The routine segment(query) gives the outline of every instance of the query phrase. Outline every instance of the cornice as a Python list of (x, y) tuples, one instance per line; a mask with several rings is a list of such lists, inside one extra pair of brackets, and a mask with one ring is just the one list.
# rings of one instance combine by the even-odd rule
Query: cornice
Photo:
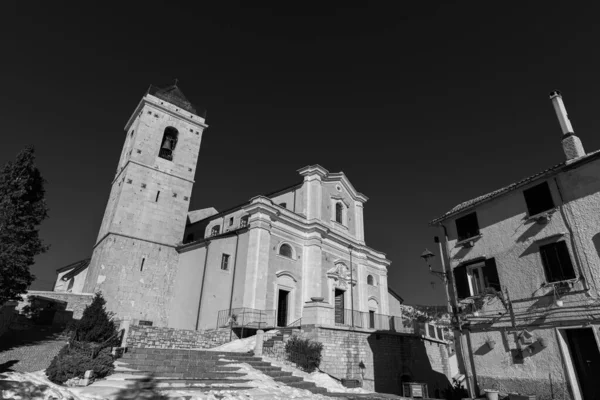
[[(184, 120), (188, 123), (199, 127), (203, 129), (203, 130), (209, 127), (205, 122), (204, 118), (197, 116), (198, 120), (190, 116), (195, 114), (188, 112), (189, 116), (182, 112), (178, 112), (170, 109), (163, 104), (160, 104), (161, 100), (154, 96), (147, 93), (140, 101), (138, 105), (128, 120), (124, 128), (126, 132), (127, 131), (145, 104), (148, 104), (173, 117)], [(163, 100), (161, 101), (171, 104)]]
[[(331, 229), (323, 222), (319, 220), (313, 220), (307, 221), (299, 215), (277, 206), (268, 198), (264, 196), (256, 196), (250, 200), (250, 203), (243, 209), (252, 215), (259, 213), (269, 217), (268, 223), (275, 228), (304, 240), (309, 240), (315, 236), (319, 237), (322, 243), (329, 242), (347, 250), (351, 245), (354, 249), (353, 254), (360, 258), (386, 267), (390, 265), (391, 261), (386, 258), (385, 253), (376, 251), (355, 239)], [(293, 228), (302, 233), (300, 236), (283, 228), (286, 226)], [(364, 256), (358, 255), (364, 252)]]

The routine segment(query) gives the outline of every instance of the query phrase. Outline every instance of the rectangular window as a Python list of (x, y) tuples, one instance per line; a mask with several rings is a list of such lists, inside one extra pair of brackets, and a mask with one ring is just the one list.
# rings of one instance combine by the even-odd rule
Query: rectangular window
[(222, 254), (221, 270), (229, 270), (229, 265), (228, 267), (230, 255), (226, 254)]
[(490, 258), (482, 261), (456, 267), (453, 272), (454, 274), (457, 296), (461, 300), (473, 296), (484, 294), (487, 288), (492, 288), (500, 292), (501, 288), (496, 263), (494, 258)]
[(232, 217), (230, 217), (229, 222), (229, 226), (232, 226), (234, 221), (234, 218)]
[(456, 224), (458, 239), (460, 241), (468, 239), (479, 235), (479, 228), (477, 216), (475, 212), (474, 212), (457, 219), (456, 220)]
[(536, 215), (554, 208), (555, 207), (550, 190), (549, 186), (547, 182), (543, 182), (543, 183), (523, 191), (523, 193), (527, 207), (529, 216)]
[(370, 329), (374, 329), (375, 327), (375, 311), (371, 310), (369, 312), (369, 327)]
[(540, 246), (540, 254), (542, 259), (542, 263), (545, 271), (547, 282), (557, 282), (576, 278), (575, 272), (571, 260), (567, 246), (565, 241), (561, 241)]

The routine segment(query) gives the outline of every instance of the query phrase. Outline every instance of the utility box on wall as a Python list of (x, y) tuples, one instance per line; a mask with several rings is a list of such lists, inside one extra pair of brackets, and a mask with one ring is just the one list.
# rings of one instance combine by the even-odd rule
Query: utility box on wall
[(407, 397), (416, 398), (428, 398), (428, 391), (427, 384), (423, 383), (409, 382), (407, 383), (403, 383), (403, 396)]

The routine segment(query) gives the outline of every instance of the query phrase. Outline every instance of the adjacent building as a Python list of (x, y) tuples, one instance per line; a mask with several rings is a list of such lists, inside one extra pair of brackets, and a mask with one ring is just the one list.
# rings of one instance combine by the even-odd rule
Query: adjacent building
[(600, 386), (597, 381), (600, 374), (600, 152), (585, 153), (580, 140), (574, 133), (566, 113), (560, 93), (552, 92), (551, 97), (563, 131), (562, 141), (566, 160), (550, 168), (500, 189), (460, 204), (430, 223), (434, 226), (440, 227), (451, 295), (453, 299), (458, 343), (471, 391), (497, 388), (502, 393), (518, 392), (522, 394), (537, 395), (537, 399), (565, 398), (576, 399), (600, 399)]

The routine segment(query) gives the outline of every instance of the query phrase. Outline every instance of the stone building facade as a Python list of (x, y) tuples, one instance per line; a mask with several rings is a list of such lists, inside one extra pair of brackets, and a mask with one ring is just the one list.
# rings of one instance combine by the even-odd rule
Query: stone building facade
[[(128, 324), (143, 321), (154, 326), (198, 330), (215, 329), (234, 318), (240, 318), (246, 325), (254, 323), (260, 327), (289, 325), (302, 318), (316, 318), (315, 309), (332, 324), (354, 323), (374, 328), (390, 316), (390, 302), (395, 313), (399, 313), (401, 298), (388, 292), (387, 271), (390, 262), (383, 253), (368, 247), (365, 242), (363, 212), (367, 197), (358, 192), (343, 173), (332, 173), (317, 164), (299, 170), (299, 183), (271, 194), (256, 197), (229, 210), (219, 212), (213, 208), (189, 211), (189, 203), (202, 136), (206, 127), (205, 112), (194, 107), (175, 84), (166, 88), (151, 87), (139, 103), (125, 127), (125, 141), (96, 243), (91, 258), (59, 269), (55, 288), (57, 292), (87, 293), (102, 292), (107, 301), (107, 308)], [(308, 303), (311, 317), (304, 314)]]
[(471, 391), (478, 396), (480, 390), (498, 388), (501, 393), (517, 392), (528, 395), (537, 395), (537, 399), (565, 398), (576, 399), (600, 399), (600, 386), (596, 383), (600, 372), (600, 213), (600, 152), (585, 153), (579, 139), (569, 130), (563, 132), (563, 145), (567, 159), (558, 165), (503, 188), (458, 205), (430, 224), (441, 228), (444, 256), (450, 272), (449, 287), (454, 303), (458, 342), (457, 351), (461, 353)]

